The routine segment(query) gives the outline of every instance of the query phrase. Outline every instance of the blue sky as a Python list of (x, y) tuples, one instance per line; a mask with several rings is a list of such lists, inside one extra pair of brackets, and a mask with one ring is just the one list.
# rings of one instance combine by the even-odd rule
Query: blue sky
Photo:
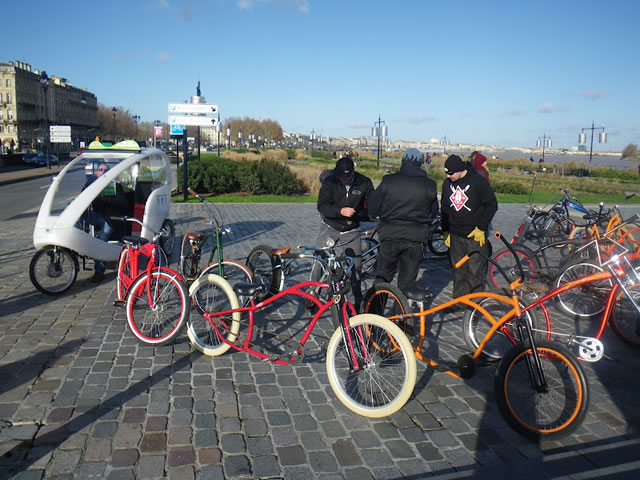
[(630, 143), (640, 144), (639, 46), (640, 2), (633, 0), (579, 1), (349, 0), (153, 0), (65, 1), (35, 0), (9, 3), (4, 8), (3, 39), (14, 39), (13, 44), (2, 42), (0, 61), (19, 60), (94, 92), (102, 104), (121, 107), (141, 116), (143, 121), (167, 120), (167, 103), (187, 100), (195, 94), (198, 77), (205, 101), (219, 105), (221, 117), (248, 117), (277, 120), (285, 131), (335, 136), (368, 136), (379, 115), (387, 123), (390, 139), (423, 140), (446, 137), (452, 142), (534, 147), (538, 137), (551, 136), (554, 148), (575, 146), (579, 132), (593, 123), (606, 129), (608, 144), (594, 144), (594, 151), (620, 150)]

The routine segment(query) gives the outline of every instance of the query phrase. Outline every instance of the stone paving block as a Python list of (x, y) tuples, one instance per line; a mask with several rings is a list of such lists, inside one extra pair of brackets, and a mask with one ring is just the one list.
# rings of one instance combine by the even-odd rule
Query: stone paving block
[(160, 478), (164, 476), (165, 459), (165, 455), (142, 455), (139, 460), (138, 465), (138, 475), (142, 478)]

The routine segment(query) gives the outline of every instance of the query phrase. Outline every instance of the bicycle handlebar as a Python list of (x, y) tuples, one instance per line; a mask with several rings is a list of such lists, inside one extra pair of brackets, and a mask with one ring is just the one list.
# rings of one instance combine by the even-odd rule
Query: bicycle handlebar
[(111, 216), (109, 220), (118, 221), (126, 221), (139, 224), (141, 226), (146, 228), (151, 231), (154, 235), (153, 242), (155, 243), (159, 237), (168, 237), (169, 233), (164, 229), (161, 228), (159, 232), (157, 232), (151, 228), (146, 224), (138, 219), (134, 217), (124, 216), (121, 217), (117, 216)]

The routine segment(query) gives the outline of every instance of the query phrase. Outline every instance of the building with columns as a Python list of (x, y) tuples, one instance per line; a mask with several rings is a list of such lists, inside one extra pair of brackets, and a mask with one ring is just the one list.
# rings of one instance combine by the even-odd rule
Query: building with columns
[(32, 149), (45, 150), (48, 144), (49, 125), (66, 125), (71, 127), (72, 144), (58, 144), (57, 148), (59, 152), (67, 152), (79, 145), (80, 141), (84, 141), (93, 137), (98, 126), (97, 115), (97, 96), (87, 90), (73, 86), (66, 78), (53, 75), (49, 76), (44, 71), (32, 70), (31, 65), (18, 61), (11, 61), (0, 64), (0, 144), (4, 151), (27, 151)]

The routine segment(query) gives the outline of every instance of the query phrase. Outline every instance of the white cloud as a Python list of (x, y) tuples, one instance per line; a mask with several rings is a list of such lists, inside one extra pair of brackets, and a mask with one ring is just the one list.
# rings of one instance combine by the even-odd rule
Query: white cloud
[(157, 52), (155, 56), (156, 61), (161, 62), (166, 62), (170, 60), (172, 56), (170, 52)]
[(297, 11), (305, 13), (309, 11), (309, 0), (236, 0), (236, 4), (238, 8), (245, 10), (252, 10), (255, 5), (262, 4), (269, 4), (273, 3), (284, 8), (292, 8)]
[(580, 95), (586, 99), (591, 100), (593, 101), (597, 99), (608, 95), (605, 91), (598, 89), (589, 89), (591, 90), (586, 90), (580, 93)]
[(366, 128), (370, 127), (370, 124), (361, 122), (354, 122), (347, 125), (347, 128), (356, 129)]
[(432, 116), (423, 116), (421, 117), (400, 117), (396, 120), (398, 121), (416, 125), (426, 123), (433, 122), (438, 120), (436, 117)]
[(511, 110), (510, 110), (503, 113), (504, 116), (508, 116), (515, 117), (524, 116), (528, 114), (524, 111), (516, 108)]
[(565, 106), (560, 105), (551, 103), (552, 102), (548, 102), (541, 105), (537, 109), (539, 113), (548, 113), (567, 112), (570, 110)]

